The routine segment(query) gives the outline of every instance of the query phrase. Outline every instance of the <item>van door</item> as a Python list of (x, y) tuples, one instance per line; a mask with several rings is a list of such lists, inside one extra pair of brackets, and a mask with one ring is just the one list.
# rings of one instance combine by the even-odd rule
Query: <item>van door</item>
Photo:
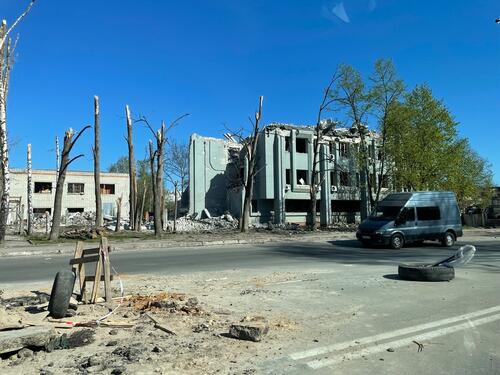
[(414, 241), (417, 234), (417, 229), (415, 217), (415, 209), (413, 205), (409, 205), (404, 207), (400, 215), (400, 216), (405, 218), (405, 222), (399, 225), (398, 229), (402, 231), (405, 237), (405, 240), (409, 242)]
[(432, 240), (439, 239), (441, 234), (441, 214), (439, 206), (431, 204), (423, 206), (417, 205), (416, 210), (417, 218), (416, 218), (419, 230), (418, 231), (418, 235), (421, 240)]

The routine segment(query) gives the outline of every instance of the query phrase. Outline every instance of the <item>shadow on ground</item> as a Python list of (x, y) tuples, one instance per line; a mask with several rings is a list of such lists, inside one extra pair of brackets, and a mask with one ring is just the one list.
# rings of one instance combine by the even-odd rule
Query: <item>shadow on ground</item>
[[(278, 245), (268, 250), (274, 253), (291, 257), (329, 261), (338, 263), (357, 264), (370, 264), (375, 265), (409, 263), (417, 262), (422, 263), (435, 263), (450, 256), (465, 244), (459, 242), (451, 248), (446, 248), (431, 242), (420, 245), (410, 245), (398, 250), (381, 247), (366, 248), (361, 246), (357, 240), (337, 240), (329, 241), (325, 244), (311, 243), (290, 243)], [(478, 268), (490, 272), (500, 272), (500, 241), (482, 242), (475, 244), (477, 250), (474, 259), (466, 266), (470, 268)]]

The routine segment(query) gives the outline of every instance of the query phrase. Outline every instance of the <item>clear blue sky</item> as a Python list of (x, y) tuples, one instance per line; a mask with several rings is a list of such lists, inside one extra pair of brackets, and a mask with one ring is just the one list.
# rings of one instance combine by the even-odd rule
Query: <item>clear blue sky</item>
[[(130, 104), (134, 117), (144, 114), (157, 126), (162, 119), (169, 121), (186, 112), (192, 114), (170, 134), (186, 142), (193, 131), (202, 135), (221, 136), (225, 123), (233, 129), (248, 124), (247, 118), (255, 110), (259, 95), (264, 95), (264, 122), (314, 123), (322, 91), (338, 63), (349, 63), (367, 75), (377, 57), (392, 58), (401, 76), (410, 88), (419, 83), (428, 82), (437, 98), (442, 98), (458, 122), (461, 135), (470, 139), (472, 146), (493, 165), (496, 184), (500, 184), (500, 26), (493, 22), (500, 15), (500, 3), (496, 0), (473, 1), (465, 0), (434, 1), (410, 0), (343, 0), (343, 10), (339, 1), (236, 1), (232, 0), (192, 1), (61, 1), (37, 0), (33, 10), (16, 31), (20, 34), (17, 60), (12, 74), (8, 110), (8, 126), (11, 139), (15, 142), (11, 156), (11, 166), (24, 168), (26, 144), (32, 142), (34, 168), (54, 168), (54, 138), (57, 133), (61, 139), (68, 126), (77, 129), (93, 121), (93, 95), (100, 95), (102, 119), (102, 164), (105, 169), (121, 155), (126, 155), (124, 105)], [(93, 140), (90, 130), (81, 140), (74, 152), (83, 152), (87, 156), (74, 164), (73, 169), (92, 169), (91, 147)], [(12, 22), (29, 0), (1, 0), (0, 17)], [(149, 134), (142, 125), (135, 130), (138, 156), (143, 156)]]

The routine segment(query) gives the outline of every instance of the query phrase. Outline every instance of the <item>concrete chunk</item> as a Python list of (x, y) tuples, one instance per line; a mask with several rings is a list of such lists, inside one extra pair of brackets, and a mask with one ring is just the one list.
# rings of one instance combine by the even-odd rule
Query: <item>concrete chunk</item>
[(53, 338), (57, 337), (57, 333), (53, 327), (48, 327), (41, 326), (37, 327), (28, 327), (26, 328), (0, 332), (0, 354), (6, 353), (19, 350), (25, 347), (46, 347)]
[(237, 339), (257, 342), (261, 340), (264, 335), (269, 331), (269, 325), (265, 322), (249, 322), (247, 323), (239, 324), (235, 324), (231, 325), (229, 332), (230, 336)]

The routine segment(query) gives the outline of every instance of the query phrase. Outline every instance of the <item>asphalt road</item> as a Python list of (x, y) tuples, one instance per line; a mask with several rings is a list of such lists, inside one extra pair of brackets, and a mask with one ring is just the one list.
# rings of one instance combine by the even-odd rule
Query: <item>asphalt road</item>
[[(450, 249), (431, 243), (420, 246), (406, 247), (398, 251), (382, 248), (363, 248), (354, 240), (339, 240), (330, 242), (266, 244), (261, 245), (243, 246), (204, 247), (150, 250), (137, 252), (131, 251), (112, 254), (112, 264), (120, 273), (131, 274), (181, 274), (206, 271), (219, 271), (233, 269), (262, 269), (267, 268), (278, 269), (323, 266), (327, 263), (370, 264), (395, 264), (406, 262), (428, 262), (437, 261), (450, 255), (460, 246), (460, 242)], [(52, 280), (57, 271), (68, 267), (69, 255), (6, 257), (0, 259), (0, 284)], [(500, 241), (485, 241), (476, 243), (477, 252), (473, 263), (479, 267), (500, 269)]]
[[(329, 242), (272, 244), (245, 246), (206, 247), (119, 252), (112, 254), (112, 263), (120, 273), (177, 275), (204, 271), (249, 270), (245, 274), (266, 275), (278, 272), (307, 272), (307, 279), (266, 285), (266, 296), (255, 296), (259, 311), (283, 311), (300, 323), (301, 329), (288, 333), (278, 350), (269, 343), (269, 359), (261, 362), (261, 366), (256, 373), (301, 375), (306, 374), (405, 374), (409, 375), (432, 374), (500, 374), (500, 293), (500, 241), (466, 239), (477, 247), (476, 257), (464, 269), (458, 270), (456, 279), (448, 283), (425, 283), (400, 280), (397, 276), (397, 264), (408, 262), (435, 262), (448, 256), (465, 243), (460, 241), (451, 249), (429, 244), (407, 247), (397, 251), (383, 248), (362, 248), (355, 240), (341, 240)], [(51, 281), (58, 270), (68, 267), (68, 255), (33, 257), (0, 258), (0, 288), (8, 288), (8, 284), (41, 281)], [(275, 340), (286, 333), (277, 332)]]

